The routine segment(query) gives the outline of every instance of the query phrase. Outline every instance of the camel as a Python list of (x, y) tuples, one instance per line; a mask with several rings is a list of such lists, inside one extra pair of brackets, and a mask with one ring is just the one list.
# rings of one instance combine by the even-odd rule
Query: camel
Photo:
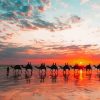
[(49, 66), (46, 67), (50, 68), (52, 73), (55, 72), (56, 73), (57, 72), (58, 74), (58, 68), (56, 64), (55, 62), (55, 64), (53, 63), (51, 67)]
[(44, 63), (43, 62), (40, 66), (40, 67), (35, 66), (35, 68), (39, 69), (39, 73), (41, 70), (41, 72), (45, 71), (46, 73), (46, 67)]
[(21, 65), (14, 65), (16, 66), (11, 66), (9, 67), (13, 68), (14, 72), (15, 70), (15, 76), (17, 71), (19, 75), (19, 71), (21, 71), (22, 74), (22, 70)]
[(74, 70), (75, 73), (77, 69), (77, 73), (79, 70), (83, 70), (84, 68), (84, 66), (76, 64), (72, 67)]
[(65, 63), (64, 67), (60, 66), (61, 69), (63, 69), (63, 73), (66, 73), (66, 70), (70, 71), (70, 66), (69, 65)]
[(25, 68), (26, 72), (28, 72), (28, 70), (31, 70), (31, 74), (32, 76), (33, 68), (31, 64), (32, 63), (29, 63), (25, 66), (22, 65), (22, 68)]
[(80, 68), (78, 64), (76, 64), (72, 67), (74, 70), (75, 73), (76, 71), (77, 69), (77, 73), (80, 69)]
[(95, 64), (94, 66), (97, 70), (97, 72), (100, 71), (100, 64), (96, 66)]
[(87, 73), (87, 71), (92, 71), (92, 68), (90, 64), (88, 64), (88, 66), (87, 64), (85, 68)]
[(39, 69), (39, 72), (40, 82), (44, 82), (44, 80), (46, 76), (46, 67), (44, 63), (42, 63), (39, 67), (35, 66), (35, 68)]

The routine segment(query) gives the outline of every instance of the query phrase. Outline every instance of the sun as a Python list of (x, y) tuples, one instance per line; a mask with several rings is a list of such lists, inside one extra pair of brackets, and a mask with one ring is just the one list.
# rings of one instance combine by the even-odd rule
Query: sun
[(85, 65), (89, 62), (87, 60), (83, 59), (77, 59), (73, 62), (76, 64), (83, 65)]
[(84, 64), (84, 62), (80, 61), (79, 64), (80, 65)]

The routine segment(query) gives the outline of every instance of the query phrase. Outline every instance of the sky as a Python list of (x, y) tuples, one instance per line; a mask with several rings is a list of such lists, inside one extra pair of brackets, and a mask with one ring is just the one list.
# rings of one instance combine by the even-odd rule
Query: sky
[(55, 62), (58, 64), (70, 63), (71, 64), (80, 63), (87, 64), (91, 63), (92, 64), (96, 64), (100, 63), (100, 0), (0, 0), (0, 64), (25, 64), (28, 62), (32, 62), (32, 64), (39, 64), (43, 62), (48, 63), (46, 64), (51, 64)]

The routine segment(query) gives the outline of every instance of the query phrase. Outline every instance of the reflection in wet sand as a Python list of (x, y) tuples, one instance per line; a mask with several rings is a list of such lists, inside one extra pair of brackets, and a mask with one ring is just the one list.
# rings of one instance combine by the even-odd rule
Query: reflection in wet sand
[(67, 82), (68, 82), (70, 74), (71, 73), (63, 73), (64, 81)]
[(40, 82), (44, 82), (44, 81), (46, 77), (46, 72), (45, 71), (41, 71), (41, 73), (39, 70), (39, 74)]
[(26, 70), (25, 75), (26, 83), (30, 83), (31, 81), (31, 76), (29, 72), (27, 71)]
[(97, 73), (97, 71), (93, 70), (92, 73), (81, 70), (75, 73), (74, 72), (72, 69), (69, 74), (68, 72), (64, 73), (60, 69), (58, 73), (55, 72), (51, 73), (48, 69), (47, 73), (41, 72), (40, 73), (36, 70), (33, 71), (33, 75), (31, 77), (31, 74), (27, 72), (23, 71), (21, 76), (16, 76), (14, 79), (13, 72), (12, 70), (12, 74), (9, 75), (8, 78), (5, 76), (4, 75), (5, 70), (1, 73), (0, 78), (0, 100), (81, 100), (100, 100), (100, 73)]
[(58, 73), (59, 72), (52, 72), (50, 76), (51, 76), (52, 83), (55, 83), (57, 81)]

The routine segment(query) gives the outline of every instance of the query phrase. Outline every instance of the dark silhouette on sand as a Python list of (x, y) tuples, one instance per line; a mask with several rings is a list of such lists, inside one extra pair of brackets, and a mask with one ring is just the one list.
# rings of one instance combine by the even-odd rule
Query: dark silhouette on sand
[(14, 69), (13, 70), (16, 76), (17, 73), (18, 75), (20, 71), (22, 74), (22, 70), (21, 65), (14, 65), (16, 66), (9, 66)]
[(80, 71), (78, 70), (83, 70), (85, 68), (83, 67), (85, 66), (76, 64), (71, 68), (75, 70), (73, 71), (78, 73)]
[(39, 74), (40, 82), (44, 82), (44, 80), (46, 77), (46, 68), (45, 63), (42, 63), (39, 67), (35, 66), (35, 69), (36, 67), (39, 71)]
[(67, 64), (65, 63), (64, 67), (60, 66), (61, 69), (63, 69), (63, 74), (67, 72), (66, 71), (67, 69), (69, 73), (70, 69), (70, 65), (69, 67), (68, 62)]
[(8, 78), (10, 69), (8, 66), (6, 70), (7, 72), (6, 76), (7, 75)]
[(24, 73), (28, 72), (30, 69), (31, 73), (31, 77), (33, 72), (33, 68), (31, 64), (32, 63), (27, 62), (29, 63), (25, 66), (22, 65), (22, 68), (26, 68), (25, 69), (26, 72)]
[(96, 66), (95, 64), (94, 66), (97, 70), (97, 72), (100, 71), (100, 64)]
[(56, 64), (56, 62), (54, 65), (54, 62), (50, 68), (50, 66), (46, 66), (51, 69), (51, 73), (55, 72), (56, 73), (57, 72), (58, 74), (58, 68)]
[(39, 67), (35, 66), (35, 68), (39, 69), (39, 73), (41, 70), (41, 72), (45, 71), (46, 74), (46, 68), (45, 63), (42, 63)]
[(89, 71), (90, 71), (92, 72), (92, 68), (90, 64), (89, 64), (85, 66), (86, 72)]
[(71, 68), (73, 68), (75, 73), (77, 72), (78, 73), (80, 69), (80, 68), (78, 64), (76, 64)]

